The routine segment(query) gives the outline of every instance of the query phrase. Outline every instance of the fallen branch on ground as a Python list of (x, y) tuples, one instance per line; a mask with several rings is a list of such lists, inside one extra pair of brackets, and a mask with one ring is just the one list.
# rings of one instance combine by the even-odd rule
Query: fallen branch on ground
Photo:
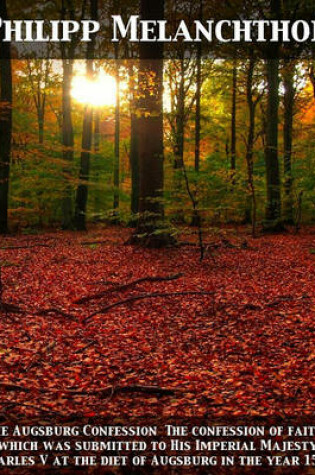
[(144, 386), (140, 385), (120, 386), (111, 386), (106, 388), (89, 391), (76, 390), (66, 389), (61, 389), (37, 388), (37, 389), (25, 387), (17, 384), (11, 383), (0, 383), (0, 387), (4, 388), (7, 391), (17, 391), (29, 393), (36, 390), (42, 393), (60, 393), (71, 396), (109, 396), (114, 394), (123, 393), (130, 393), (135, 392), (149, 394), (174, 395), (180, 391), (173, 389), (160, 387), (158, 386)]
[(91, 314), (83, 320), (83, 324), (87, 322), (95, 316), (99, 314), (103, 314), (106, 313), (113, 308), (137, 301), (146, 299), (155, 298), (165, 298), (182, 296), (195, 295), (201, 295), (205, 296), (214, 295), (214, 292), (198, 291), (182, 291), (184, 292), (162, 293), (157, 292), (155, 293), (148, 293), (130, 297), (119, 301), (102, 308), (95, 312)]
[(7, 313), (21, 314), (25, 314), (26, 312), (18, 307), (18, 306), (12, 304), (4, 303), (2, 302), (0, 305), (0, 310), (4, 311)]
[(29, 245), (13, 246), (1, 247), (0, 250), (13, 250), (26, 249), (30, 249), (40, 247), (49, 248), (53, 247), (53, 246), (46, 244), (35, 244), (33, 245)]
[(47, 309), (44, 309), (37, 313), (37, 315), (42, 316), (48, 315), (52, 313), (55, 313), (66, 318), (68, 318), (74, 321), (78, 321), (77, 317), (76, 317), (73, 315), (65, 312), (59, 309), (55, 308), (51, 308)]
[(108, 396), (121, 393), (132, 393), (134, 392), (139, 393), (150, 394), (171, 395), (175, 395), (178, 391), (173, 389), (154, 386), (130, 385), (132, 386), (113, 386), (108, 388), (100, 389), (92, 391), (72, 391), (70, 390), (66, 392), (69, 394), (79, 396)]
[(231, 302), (222, 304), (219, 308), (222, 309), (227, 307), (231, 307), (240, 309), (245, 310), (257, 310), (262, 311), (267, 309), (270, 308), (276, 307), (286, 302), (292, 302), (292, 301), (296, 302), (302, 300), (308, 300), (313, 298), (312, 296), (304, 295), (300, 296), (281, 296), (276, 300), (269, 302), (265, 302), (264, 305), (258, 305), (250, 303), (242, 304), (243, 303), (236, 304)]
[[(183, 276), (183, 274), (179, 273), (174, 275), (163, 277), (157, 276), (140, 278), (131, 282), (125, 284), (117, 285), (112, 288), (89, 296), (83, 297), (73, 302), (76, 304), (82, 304), (89, 301), (101, 298), (109, 293), (114, 292), (118, 292), (124, 290), (141, 283), (148, 282), (156, 282), (171, 281), (176, 280)], [(111, 285), (116, 285), (112, 283)]]
[(295, 301), (307, 299), (311, 299), (312, 297), (307, 295), (299, 296), (293, 296), (287, 295), (289, 296), (279, 296), (278, 299), (268, 303), (266, 303), (266, 307), (273, 307), (277, 306), (286, 301)]

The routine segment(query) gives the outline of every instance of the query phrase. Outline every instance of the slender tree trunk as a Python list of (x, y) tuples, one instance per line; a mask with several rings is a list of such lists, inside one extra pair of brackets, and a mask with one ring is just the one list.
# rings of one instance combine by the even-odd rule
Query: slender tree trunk
[(254, 238), (256, 235), (257, 207), (256, 194), (254, 180), (253, 154), (255, 131), (255, 116), (256, 104), (254, 103), (252, 90), (253, 86), (253, 75), (255, 66), (255, 62), (254, 58), (250, 58), (247, 76), (246, 92), (249, 117), (249, 123), (246, 147), (246, 157), (248, 181), (248, 190), (250, 194), (250, 206), (246, 206), (246, 222), (252, 222), (252, 234)]
[[(200, 42), (197, 46), (196, 71), (196, 103), (195, 126), (195, 172), (199, 174), (200, 168), (200, 153), (201, 131), (201, 101), (202, 79), (202, 43)], [(200, 214), (196, 208), (198, 204), (195, 199), (193, 202), (193, 213), (191, 225), (197, 227), (201, 230)], [(203, 0), (199, 0), (199, 20), (202, 21), (203, 19)], [(186, 184), (188, 183), (186, 170), (183, 172), (186, 173)], [(203, 251), (202, 256), (203, 258)]]
[[(86, 230), (86, 214), (88, 198), (88, 185), (90, 169), (90, 159), (92, 147), (93, 125), (93, 108), (91, 104), (87, 104), (85, 108), (84, 116), (82, 140), (82, 145), (80, 167), (80, 175), (79, 177), (80, 181), (76, 195), (75, 218), (75, 225), (77, 230)], [(95, 35), (92, 41), (88, 44), (87, 53), (87, 64), (86, 69), (87, 77), (92, 81), (94, 74), (94, 61)], [(90, 15), (92, 20), (97, 20), (98, 16), (98, 0), (90, 0)]]
[(98, 108), (95, 110), (94, 119), (94, 152), (97, 153), (100, 151), (100, 119), (101, 113), (100, 115), (100, 111)]
[(62, 205), (63, 217), (62, 226), (65, 230), (73, 228), (73, 187), (71, 182), (72, 176), (72, 171), (74, 156), (74, 137), (72, 119), (72, 113), (71, 86), (73, 71), (73, 59), (63, 59), (63, 80), (62, 103), (62, 112), (63, 116), (62, 129), (63, 158), (64, 164), (63, 172), (65, 183), (62, 200)]
[(130, 134), (130, 157), (131, 179), (131, 210), (132, 214), (137, 214), (139, 211), (139, 161), (138, 138), (138, 119), (137, 114), (138, 114), (136, 93), (136, 89), (133, 65), (132, 63), (129, 63), (129, 73), (130, 85), (129, 83), (131, 99), (130, 110), (131, 108), (130, 125), (131, 129)]
[[(99, 107), (95, 107), (93, 111), (93, 116), (94, 124), (93, 122), (94, 127), (93, 138), (93, 149), (95, 154), (98, 154), (100, 150), (101, 130), (101, 110)], [(94, 65), (94, 74), (97, 75), (99, 74), (99, 66)]]
[[(201, 67), (201, 52), (202, 54), (201, 43), (198, 47), (197, 60), (196, 83), (196, 105), (195, 128), (195, 172), (199, 174), (200, 168), (200, 150), (201, 128)], [(191, 225), (199, 228), (201, 225), (200, 220), (200, 216), (197, 210), (194, 207)]]
[[(266, 173), (267, 197), (265, 223), (266, 230), (271, 231), (277, 231), (282, 229), (281, 218), (281, 200), (280, 177), (278, 150), (279, 94), (279, 48), (277, 44), (271, 44), (269, 47), (269, 56), (266, 61), (267, 90), (267, 106), (266, 129), (266, 142), (265, 151)], [(271, 0), (271, 14), (273, 18), (281, 18), (281, 0)]]
[(267, 119), (265, 156), (266, 166), (267, 190), (266, 221), (266, 227), (270, 230), (276, 230), (280, 228), (281, 208), (280, 175), (278, 156), (278, 116), (279, 94), (279, 60), (275, 58), (269, 58), (266, 65), (267, 69), (268, 97), (267, 98)]
[(116, 55), (115, 53), (116, 61), (116, 95), (115, 118), (115, 134), (114, 157), (114, 198), (113, 202), (114, 216), (117, 216), (119, 211), (119, 201), (120, 179), (120, 66), (118, 58), (118, 46), (116, 46)]
[(198, 46), (197, 54), (196, 77), (196, 105), (195, 128), (195, 171), (199, 173), (200, 167), (200, 152), (201, 130), (201, 94), (202, 84), (201, 71), (202, 57), (201, 59), (202, 53), (202, 48), (200, 43)]
[(38, 142), (41, 146), (44, 141), (44, 127), (45, 117), (46, 99), (46, 95), (51, 68), (51, 62), (48, 58), (47, 60), (27, 60), (28, 76), (32, 92), (33, 97), (33, 101), (36, 109), (37, 114), (38, 136)]
[[(62, 199), (62, 228), (66, 230), (74, 228), (74, 217), (73, 208), (74, 188), (72, 183), (73, 175), (74, 149), (74, 135), (72, 117), (72, 105), (71, 90), (74, 62), (73, 58), (75, 50), (75, 37), (69, 44), (61, 43), (61, 51), (63, 70), (62, 97), (62, 134), (63, 156), (63, 173), (64, 183)], [(73, 2), (68, 2), (65, 0), (61, 0), (61, 19), (65, 21), (68, 13), (72, 19), (75, 15), (74, 6)], [(85, 10), (86, 2), (84, 1), (82, 5), (82, 17)]]
[(184, 133), (185, 111), (185, 93), (184, 89), (185, 85), (185, 81), (184, 60), (181, 58), (180, 63), (181, 72), (180, 70), (180, 80), (178, 96), (178, 101), (176, 115), (176, 122), (175, 145), (175, 152), (174, 169), (182, 169), (184, 162)]
[(233, 60), (232, 83), (232, 100), (231, 123), (231, 169), (234, 181), (234, 176), (236, 168), (236, 112), (237, 90), (237, 64), (235, 59)]
[(38, 137), (39, 143), (41, 146), (44, 142), (44, 124), (45, 112), (42, 107), (39, 109), (38, 110)]
[(131, 113), (131, 137), (130, 152), (131, 174), (132, 181), (131, 200), (131, 210), (133, 214), (137, 214), (139, 210), (139, 164), (138, 141), (138, 119), (135, 113)]
[[(82, 146), (79, 178), (80, 182), (78, 186), (76, 196), (75, 219), (75, 225), (76, 229), (84, 231), (86, 228), (86, 213), (88, 197), (88, 185), (90, 169), (90, 157), (92, 146), (92, 135), (93, 113), (93, 108), (89, 103), (85, 106), (82, 139)], [(93, 60), (87, 60), (87, 76), (91, 78), (93, 75)]]
[[(196, 72), (196, 104), (195, 127), (195, 172), (199, 174), (200, 168), (200, 153), (201, 131), (201, 101), (202, 79), (201, 73), (202, 59), (202, 45), (200, 42), (197, 47)], [(201, 224), (200, 219), (200, 215), (197, 210), (195, 206), (194, 207), (191, 225), (200, 228)], [(199, 18), (201, 22), (203, 15), (203, 0), (200, 0), (200, 9)], [(183, 171), (186, 173), (186, 170)]]
[(283, 130), (284, 152), (284, 194), (283, 211), (284, 221), (288, 224), (293, 224), (293, 207), (292, 186), (293, 182), (292, 175), (292, 165), (291, 161), (292, 157), (292, 139), (293, 125), (294, 103), (295, 96), (294, 81), (294, 75), (295, 65), (292, 60), (285, 60), (283, 70), (284, 98), (283, 97), (284, 111), (284, 125)]
[(173, 186), (174, 192), (174, 198), (180, 205), (176, 213), (176, 221), (179, 223), (184, 223), (185, 221), (184, 211), (181, 206), (182, 202), (183, 188), (182, 173), (184, 165), (184, 141), (185, 119), (185, 73), (184, 60), (182, 57), (179, 61), (180, 72), (179, 89), (178, 87), (175, 124), (174, 145), (174, 170), (180, 171), (180, 173), (175, 173)]
[[(10, 43), (2, 43), (2, 33), (0, 30), (0, 84), (1, 88), (0, 103), (0, 233), (4, 234), (8, 232), (8, 208), (9, 188), (10, 168), (12, 129), (12, 109), (13, 97), (12, 76), (11, 53), (11, 47)], [(6, 0), (2, 0), (0, 6), (0, 16), (3, 20), (8, 18)]]

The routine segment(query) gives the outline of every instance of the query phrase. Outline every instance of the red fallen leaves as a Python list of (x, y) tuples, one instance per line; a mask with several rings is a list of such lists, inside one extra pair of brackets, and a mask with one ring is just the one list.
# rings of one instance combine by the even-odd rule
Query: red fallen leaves
[[(314, 282), (315, 256), (309, 251), (315, 247), (313, 231), (297, 236), (269, 236), (249, 242), (249, 249), (218, 249), (215, 264), (209, 256), (201, 265), (198, 261), (198, 250), (191, 247), (155, 251), (122, 246), (128, 231), (110, 229), (88, 239), (102, 241), (92, 246), (85, 245), (81, 234), (48, 234), (36, 237), (7, 238), (0, 241), (0, 247), (34, 246), (44, 243), (47, 247), (11, 249), (0, 249), (4, 302), (19, 306), (26, 314), (13, 314), (14, 323), (2, 312), (0, 324), (2, 337), (0, 344), (0, 410), (30, 416), (50, 412), (67, 415), (76, 414), (130, 417), (152, 414), (200, 416), (211, 413), (223, 416), (268, 415), (299, 416), (311, 414), (314, 409), (313, 389), (315, 384), (314, 329)], [(81, 305), (73, 304), (76, 299), (105, 290), (104, 280), (122, 284), (147, 276), (168, 276), (179, 272), (185, 274), (181, 279), (167, 282), (146, 282), (106, 295), (100, 300)], [(106, 314), (99, 313), (87, 324), (83, 324), (84, 318), (105, 306), (128, 297), (151, 292), (165, 292), (214, 291), (215, 295), (180, 296), (139, 301), (116, 307)], [(181, 391), (175, 396), (132, 393), (114, 393), (110, 396), (86, 395), (101, 388), (132, 385), (156, 386)], [(3, 383), (25, 387), (28, 391), (5, 390)], [(52, 308), (60, 309), (65, 315), (51, 313), (40, 316), (40, 311)], [(76, 317), (76, 321), (66, 317), (66, 313)], [(76, 390), (71, 396), (68, 390)]]

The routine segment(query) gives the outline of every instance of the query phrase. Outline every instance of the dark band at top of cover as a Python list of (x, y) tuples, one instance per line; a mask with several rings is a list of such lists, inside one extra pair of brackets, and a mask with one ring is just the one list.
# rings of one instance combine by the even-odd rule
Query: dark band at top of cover
[[(142, 1), (134, 0), (121, 1), (115, 0), (103, 0), (98, 2), (98, 10), (92, 19), (88, 0), (52, 0), (45, 2), (34, 0), (26, 4), (20, 0), (9, 0), (7, 18), (2, 13), (0, 21), (0, 43), (10, 43), (13, 58), (56, 58), (82, 59), (87, 57), (87, 46), (90, 41), (95, 41), (94, 57), (98, 59), (135, 59), (139, 57), (157, 57), (157, 52), (166, 59), (190, 57), (201, 53), (204, 57), (225, 58), (233, 57), (246, 58), (254, 55), (259, 58), (273, 57), (278, 58), (288, 57), (303, 58), (312, 57), (315, 49), (315, 0), (288, 0), (284, 2), (277, 0), (261, 1), (228, 0), (224, 2), (213, 0)], [(0, 57), (4, 57), (8, 48), (0, 48)]]

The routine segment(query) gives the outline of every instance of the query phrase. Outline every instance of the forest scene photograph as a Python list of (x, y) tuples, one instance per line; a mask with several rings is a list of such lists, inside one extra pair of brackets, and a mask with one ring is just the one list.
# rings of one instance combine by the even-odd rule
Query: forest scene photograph
[[(17, 0), (0, 0), (0, 329), (0, 424), (24, 423), (30, 425), (47, 420), (87, 421), (101, 418), (122, 424), (143, 420), (224, 420), (226, 424), (243, 425), (247, 419), (314, 422), (315, 210), (315, 52), (299, 42), (285, 47), (277, 39), (260, 48), (260, 44), (214, 44), (212, 49), (198, 37), (210, 35), (197, 21), (220, 18), (273, 20), (300, 16), (300, 4), (313, 8), (313, 2), (270, 0), (218, 2), (211, 0), (186, 1), (59, 0), (24, 2)], [(109, 30), (116, 14), (125, 20), (116, 23), (117, 41), (97, 37), (96, 27), (84, 44), (73, 22), (61, 42), (45, 41), (49, 29), (24, 33), (40, 36), (38, 46), (13, 40), (19, 26), (9, 31), (10, 19), (47, 19), (100, 22)], [(189, 31), (181, 24), (171, 45), (165, 40), (128, 41), (127, 34), (135, 35), (129, 16), (149, 21), (167, 19), (173, 26), (185, 18)], [(103, 473), (142, 473), (140, 469), (118, 468)], [(141, 31), (144, 36), (158, 34), (156, 25)], [(182, 473), (173, 469), (157, 467), (154, 473)], [(0, 459), (2, 473), (11, 473), (17, 465), (4, 469)], [(102, 473), (90, 468), (83, 473)], [(259, 473), (245, 468), (240, 473)]]

